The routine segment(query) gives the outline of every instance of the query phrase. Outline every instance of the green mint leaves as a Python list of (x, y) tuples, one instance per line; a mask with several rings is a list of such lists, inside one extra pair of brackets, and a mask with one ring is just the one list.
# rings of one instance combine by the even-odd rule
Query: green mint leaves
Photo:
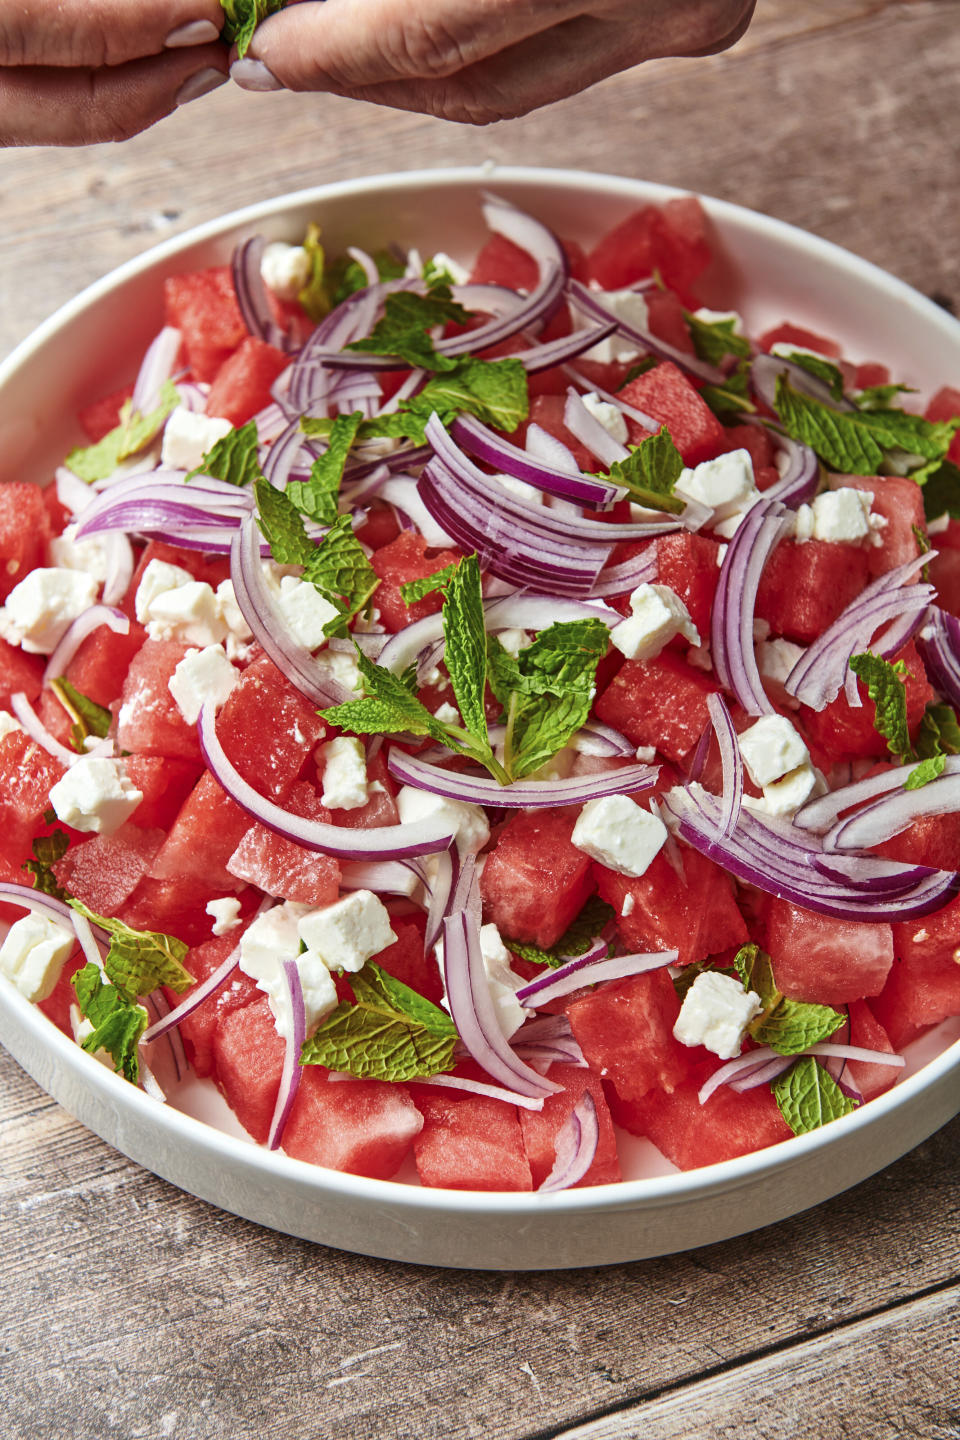
[(68, 898), (70, 906), (110, 936), (110, 946), (103, 966), (110, 981), (124, 999), (132, 1003), (141, 995), (148, 995), (161, 984), (181, 992), (193, 984), (193, 978), (182, 964), (189, 947), (177, 938), (157, 932), (137, 931), (118, 919), (98, 915), (77, 898)]
[(866, 684), (869, 696), (876, 706), (875, 729), (886, 741), (890, 752), (902, 762), (913, 757), (913, 752), (907, 725), (906, 690), (903, 678), (908, 672), (903, 661), (892, 663), (866, 652), (850, 657), (849, 668)]
[(794, 352), (787, 357), (789, 362), (802, 369), (819, 381), (827, 388), (834, 400), (841, 401), (844, 397), (844, 378), (839, 366), (828, 358), (813, 354)]
[(739, 419), (742, 414), (754, 414), (757, 408), (750, 398), (750, 361), (741, 359), (734, 371), (727, 375), (722, 385), (704, 385), (700, 391), (701, 397), (717, 417), (726, 422)]
[(594, 894), (586, 903), (580, 913), (561, 937), (551, 948), (545, 949), (529, 943), (504, 938), (504, 944), (508, 949), (525, 961), (555, 968), (564, 963), (567, 958), (584, 954), (595, 939), (615, 917), (614, 908)]
[(68, 893), (58, 882), (53, 868), (55, 864), (63, 858), (69, 846), (69, 838), (63, 830), (55, 830), (48, 836), (32, 840), (33, 859), (24, 862), (21, 868), (32, 875), (34, 889), (63, 901), (68, 901)]
[(221, 34), (222, 39), (237, 46), (239, 58), (243, 58), (247, 52), (257, 26), (270, 15), (279, 12), (285, 4), (285, 0), (220, 0), (226, 17)]
[(63, 676), (51, 682), (51, 689), (72, 720), (71, 733), (71, 743), (76, 751), (84, 753), (84, 740), (91, 735), (101, 739), (107, 737), (113, 718), (111, 712), (81, 693)]
[(946, 514), (952, 519), (960, 519), (960, 467), (945, 458), (937, 468), (927, 475), (922, 490), (926, 521), (930, 521)]
[(889, 454), (897, 452), (937, 466), (944, 460), (954, 434), (960, 426), (960, 420), (935, 423), (898, 409), (841, 411), (796, 391), (784, 374), (777, 377), (775, 407), (783, 427), (792, 438), (810, 446), (828, 467), (843, 474), (871, 475), (880, 474)]
[(909, 791), (921, 788), (936, 779), (943, 773), (946, 763), (946, 757), (943, 753), (921, 761), (911, 772), (904, 784), (904, 789)]
[(125, 401), (121, 409), (118, 425), (94, 445), (72, 449), (66, 457), (65, 464), (80, 478), (88, 483), (107, 478), (114, 473), (122, 461), (142, 451), (155, 437), (169, 415), (179, 402), (179, 394), (171, 381), (166, 380), (161, 387), (160, 403), (156, 409), (146, 416), (134, 411), (130, 400)]
[(72, 981), (81, 1013), (94, 1027), (92, 1032), (81, 1041), (81, 1047), (91, 1055), (102, 1049), (111, 1055), (116, 1071), (131, 1083), (137, 1084), (139, 1079), (138, 1043), (148, 1024), (148, 1015), (145, 1008), (129, 998), (114, 984), (104, 984), (98, 967), (91, 962), (75, 974)]
[[(365, 268), (346, 253), (334, 258), (327, 268), (325, 287), (327, 298), (327, 308), (334, 308), (351, 295), (367, 287), (369, 283)], [(380, 250), (372, 256), (381, 282), (402, 278), (406, 271), (406, 263), (388, 250)]]
[(649, 508), (663, 510), (673, 514), (681, 514), (686, 503), (672, 492), (685, 466), (667, 427), (662, 427), (657, 434), (649, 437), (632, 449), (627, 459), (613, 463), (606, 478), (628, 489), (630, 500)]
[(732, 318), (708, 322), (685, 310), (684, 316), (697, 356), (711, 365), (719, 366), (727, 355), (733, 355), (739, 359), (748, 357), (752, 351), (748, 337), (736, 333), (737, 320)]
[(186, 483), (199, 476), (209, 476), (240, 487), (251, 485), (262, 477), (258, 453), (258, 435), (256, 422), (252, 419), (239, 429), (233, 429), (220, 439), (204, 454), (201, 464), (187, 474)]
[(458, 562), (453, 563), (427, 576), (400, 583), (400, 590), (401, 596), (405, 603), (410, 605), (419, 601), (438, 590), (443, 590), (452, 578), (456, 570)]
[(939, 777), (945, 770), (947, 756), (960, 754), (960, 726), (955, 712), (950, 705), (931, 703), (926, 709), (918, 732), (915, 750), (920, 762), (911, 772), (905, 783), (905, 790), (915, 790)]
[(745, 990), (756, 992), (764, 1009), (751, 1023), (748, 1031), (757, 1044), (766, 1045), (783, 1055), (797, 1054), (826, 1039), (844, 1024), (845, 1016), (827, 1006), (803, 1002), (786, 997), (777, 989), (770, 957), (755, 944), (747, 944), (734, 957), (734, 968)]
[(316, 547), (307, 535), (302, 516), (285, 491), (281, 491), (265, 479), (258, 479), (254, 486), (260, 529), (270, 548), (273, 560), (280, 565), (308, 565)]
[(361, 1078), (398, 1082), (421, 1079), (452, 1070), (458, 1034), (449, 1015), (370, 961), (363, 970), (348, 977), (357, 1003), (341, 1002), (302, 1047), (301, 1064), (318, 1064)]
[(420, 736), (428, 736), (441, 743), (451, 744), (448, 728), (435, 718), (408, 688), (403, 680), (384, 667), (377, 665), (358, 648), (356, 657), (365, 692), (365, 697), (320, 711), (321, 718), (333, 725), (359, 735), (405, 733)]
[(363, 418), (361, 411), (346, 415), (338, 415), (333, 421), (327, 449), (313, 463), (309, 480), (305, 482), (290, 481), (284, 493), (298, 510), (322, 524), (333, 525), (338, 516), (339, 489), (347, 459)]
[(459, 362), (436, 351), (429, 333), (433, 328), (450, 323), (467, 324), (471, 318), (469, 312), (453, 299), (449, 286), (439, 284), (430, 287), (425, 295), (404, 289), (388, 295), (384, 303), (384, 313), (368, 337), (348, 344), (345, 349), (380, 355), (397, 356), (412, 367), (421, 367), (437, 372), (455, 369)]
[(484, 704), (487, 670), (486, 640), (481, 579), (478, 558), (475, 553), (460, 561), (446, 587), (446, 596), (442, 612), (445, 641), (445, 662), (462, 720), (488, 763), (491, 757)]
[(852, 1112), (857, 1104), (842, 1091), (829, 1072), (812, 1057), (807, 1056), (800, 1059), (771, 1084), (780, 1112), (795, 1135), (808, 1133), (835, 1119)]

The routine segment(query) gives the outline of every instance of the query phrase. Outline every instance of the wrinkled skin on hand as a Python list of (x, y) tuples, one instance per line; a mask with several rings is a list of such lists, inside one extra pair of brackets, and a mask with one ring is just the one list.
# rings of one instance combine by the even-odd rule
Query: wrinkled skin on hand
[(126, 139), (168, 114), (177, 104), (215, 87), (219, 77), (227, 75), (227, 51), (217, 40), (223, 17), (218, 0), (0, 0), (0, 145), (72, 145)]
[(617, 72), (655, 57), (707, 55), (732, 46), (748, 28), (757, 0), (323, 0), (304, 0), (266, 21), (256, 33), (248, 55), (259, 67), (240, 62), (233, 77), (250, 88), (271, 89), (270, 77), (292, 90), (319, 90), (465, 123), (484, 124), (518, 116), (576, 93)]

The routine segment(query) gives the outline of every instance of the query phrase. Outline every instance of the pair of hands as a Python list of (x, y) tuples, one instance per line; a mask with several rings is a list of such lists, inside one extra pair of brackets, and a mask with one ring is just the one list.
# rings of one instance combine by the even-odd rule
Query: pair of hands
[(217, 39), (224, 15), (215, 0), (39, 0), (8, 0), (0, 13), (0, 144), (75, 145), (130, 138), (179, 106), (214, 89), (230, 76), (245, 89), (319, 90), (477, 125), (514, 117), (573, 94), (614, 73), (652, 58), (711, 54), (732, 45), (747, 29), (757, 0), (324, 0), (291, 5), (258, 28), (246, 58), (230, 64), (227, 50)]

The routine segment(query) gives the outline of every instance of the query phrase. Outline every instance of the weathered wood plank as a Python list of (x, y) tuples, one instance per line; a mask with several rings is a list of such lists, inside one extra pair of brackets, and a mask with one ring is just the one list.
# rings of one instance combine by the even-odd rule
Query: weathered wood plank
[(554, 1440), (666, 1440), (734, 1440), (747, 1434), (759, 1440), (791, 1434), (799, 1436), (857, 1436), (859, 1440), (900, 1440), (911, 1435), (928, 1440), (954, 1440), (960, 1433), (960, 1383), (957, 1378), (960, 1344), (956, 1319), (960, 1313), (960, 1287), (950, 1286), (810, 1341), (784, 1349), (659, 1398), (557, 1435)]

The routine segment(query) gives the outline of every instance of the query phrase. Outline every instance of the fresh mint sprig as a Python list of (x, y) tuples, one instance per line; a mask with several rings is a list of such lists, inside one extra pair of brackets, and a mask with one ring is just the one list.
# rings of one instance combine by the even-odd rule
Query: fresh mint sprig
[(200, 476), (209, 476), (234, 485), (240, 488), (252, 485), (262, 477), (258, 451), (258, 434), (256, 422), (250, 419), (243, 427), (230, 430), (227, 434), (216, 441), (209, 451), (204, 454), (200, 464), (187, 474), (186, 483)]
[(68, 453), (65, 463), (78, 477), (89, 483), (108, 478), (118, 467), (122, 461), (139, 453), (153, 440), (171, 412), (179, 404), (179, 393), (171, 381), (166, 380), (161, 387), (159, 405), (145, 417), (133, 409), (131, 400), (125, 401), (120, 411), (119, 424), (99, 441), (89, 446), (75, 448)]
[(772, 1084), (773, 1093), (781, 1113), (795, 1136), (808, 1133), (835, 1119), (850, 1113), (857, 1107), (855, 1102), (843, 1092), (828, 1071), (811, 1056), (803, 1056)]
[(802, 394), (792, 386), (786, 375), (776, 377), (775, 410), (788, 436), (811, 447), (822, 461), (833, 470), (844, 474), (873, 475), (880, 473), (892, 453), (918, 458), (915, 469), (928, 471), (930, 466), (939, 467), (944, 460), (960, 421), (930, 422), (920, 416), (896, 409), (842, 410)]
[(104, 982), (98, 967), (90, 962), (73, 976), (72, 983), (81, 1015), (93, 1025), (93, 1031), (81, 1041), (81, 1048), (94, 1055), (101, 1049), (110, 1054), (117, 1072), (135, 1086), (139, 1080), (139, 1042), (149, 1022), (147, 1010), (114, 984)]
[(348, 977), (356, 1002), (342, 1001), (305, 1043), (301, 1052), (301, 1064), (317, 1064), (360, 1078), (399, 1082), (423, 1079), (452, 1070), (458, 1034), (449, 1014), (369, 960), (362, 970)]
[(149, 994), (160, 985), (166, 985), (179, 993), (188, 988), (194, 980), (182, 963), (190, 947), (175, 937), (158, 932), (138, 931), (128, 926), (118, 918), (98, 915), (77, 898), (68, 897), (67, 904), (109, 935), (110, 943), (104, 966), (108, 979), (126, 1001), (133, 1003), (140, 996)]

